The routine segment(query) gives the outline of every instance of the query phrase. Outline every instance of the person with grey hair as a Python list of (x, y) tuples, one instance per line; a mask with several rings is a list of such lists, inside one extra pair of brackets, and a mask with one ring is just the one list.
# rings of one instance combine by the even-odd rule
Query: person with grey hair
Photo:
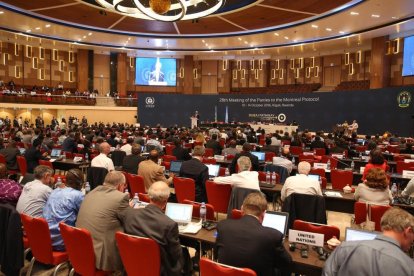
[(50, 167), (42, 165), (38, 165), (34, 170), (35, 180), (30, 182), (25, 185), (17, 203), (16, 210), (21, 213), (34, 217), (42, 217), (44, 207), (52, 191), (52, 186), (54, 182), (53, 176), (55, 172)]
[(251, 171), (251, 166), (252, 166), (251, 162), (249, 158), (245, 156), (241, 156), (237, 161), (238, 169), (238, 173), (233, 174), (229, 176), (219, 177), (214, 178), (214, 182), (221, 184), (229, 184), (235, 187), (251, 189), (260, 190), (258, 175), (258, 171)]
[(100, 185), (86, 195), (80, 207), (76, 223), (76, 227), (83, 228), (90, 232), (93, 240), (95, 255), (95, 260), (96, 268), (106, 271), (122, 271), (123, 267), (115, 240), (115, 232), (123, 230), (122, 225), (124, 218), (125, 211), (129, 206), (129, 195), (124, 193), (126, 179), (122, 172), (118, 171), (111, 171), (105, 177), (103, 185)]
[(205, 183), (209, 178), (208, 167), (204, 164), (202, 162), (203, 157), (205, 150), (204, 146), (199, 145), (194, 147), (192, 158), (191, 160), (184, 161), (181, 166), (179, 176), (193, 179), (195, 182), (195, 200), (198, 202), (207, 202), (207, 196), (206, 192)]
[(393, 207), (384, 213), (381, 219), (382, 234), (377, 235), (374, 240), (343, 242), (339, 247), (335, 249), (326, 262), (323, 271), (323, 275), (327, 276), (334, 275), (385, 275), (414, 275), (414, 261), (406, 253), (413, 244), (414, 238), (414, 217), (409, 213), (397, 207)]
[(138, 170), (139, 163), (147, 159), (139, 154), (141, 154), (141, 145), (139, 144), (133, 143), (131, 149), (131, 154), (127, 155), (123, 160), (122, 166), (122, 170), (131, 174), (136, 174)]
[(281, 200), (284, 201), (290, 194), (295, 193), (314, 195), (318, 195), (322, 196), (322, 192), (320, 184), (317, 180), (308, 177), (311, 167), (310, 163), (306, 162), (307, 161), (303, 161), (298, 164), (298, 172), (295, 176), (291, 176), (287, 178), (282, 188), (281, 193)]
[(106, 142), (104, 142), (99, 145), (99, 149), (100, 153), (99, 155), (92, 159), (91, 163), (91, 167), (101, 167), (107, 169), (108, 171), (112, 171), (115, 170), (114, 165), (112, 159), (111, 159), (107, 156), (110, 152), (110, 145)]
[(161, 260), (161, 271), (160, 275), (182, 275), (181, 272), (184, 264), (182, 250), (179, 239), (178, 224), (167, 216), (163, 212), (168, 200), (170, 192), (168, 185), (164, 182), (159, 181), (154, 183), (149, 187), (148, 194), (151, 202), (144, 208), (134, 209), (130, 208), (125, 213), (125, 221), (124, 225), (125, 233), (138, 236), (145, 237), (155, 240), (160, 246)]

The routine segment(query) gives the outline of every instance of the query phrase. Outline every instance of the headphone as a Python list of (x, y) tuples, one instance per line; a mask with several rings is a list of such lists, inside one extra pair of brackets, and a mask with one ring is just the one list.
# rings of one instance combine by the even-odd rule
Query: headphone
[(74, 177), (75, 175), (75, 182), (78, 187), (81, 187), (82, 186), (84, 182), (83, 177), (82, 175), (79, 175), (78, 171), (73, 169), (69, 170), (68, 173), (71, 173)]

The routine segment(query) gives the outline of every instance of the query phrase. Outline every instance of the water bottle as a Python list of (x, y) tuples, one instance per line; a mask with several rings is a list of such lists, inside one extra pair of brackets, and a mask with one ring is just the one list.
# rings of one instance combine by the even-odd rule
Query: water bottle
[(85, 161), (88, 161), (89, 159), (89, 157), (88, 153), (85, 153)]
[(225, 171), (225, 176), (230, 176), (230, 173), (229, 168), (226, 168)]
[(133, 198), (133, 207), (138, 206), (139, 202), (139, 198), (138, 193), (135, 193), (134, 197)]
[(266, 174), (266, 183), (269, 184), (270, 184), (271, 180), (271, 178), (270, 171), (267, 171)]
[(353, 160), (350, 165), (352, 172), (354, 170), (355, 164)]
[(329, 170), (331, 169), (331, 163), (329, 159), (328, 158), (326, 169)]
[(129, 193), (128, 189), (125, 189), (124, 194), (127, 194), (128, 196), (129, 199)]
[(359, 153), (359, 157), (362, 161), (362, 155), (363, 157), (362, 152)]
[(90, 192), (91, 188), (89, 182), (86, 182), (85, 187), (85, 194), (88, 194)]
[(224, 159), (227, 160), (228, 154), (226, 153), (224, 153)]
[(276, 173), (274, 172), (272, 172), (271, 177), (271, 183), (274, 185), (276, 185)]
[(60, 188), (62, 186), (62, 182), (61, 177), (58, 177), (57, 181), (55, 185), (55, 188)]
[(391, 189), (392, 194), (394, 197), (397, 196), (398, 192), (398, 189), (396, 183), (393, 183)]
[(200, 219), (203, 221), (201, 222), (205, 222), (206, 220), (206, 215), (207, 211), (206, 207), (205, 202), (202, 202), (200, 208)]
[(292, 164), (295, 165), (295, 157), (292, 157)]

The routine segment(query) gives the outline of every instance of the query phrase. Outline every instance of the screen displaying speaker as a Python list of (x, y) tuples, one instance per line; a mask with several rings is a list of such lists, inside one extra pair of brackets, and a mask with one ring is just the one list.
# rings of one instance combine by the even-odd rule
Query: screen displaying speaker
[(176, 86), (176, 59), (166, 58), (158, 58), (136, 57), (136, 69), (135, 84), (139, 85), (160, 86)]

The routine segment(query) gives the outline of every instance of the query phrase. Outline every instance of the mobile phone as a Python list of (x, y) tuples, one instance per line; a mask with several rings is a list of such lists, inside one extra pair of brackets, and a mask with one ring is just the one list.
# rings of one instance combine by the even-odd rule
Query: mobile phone
[(302, 249), (301, 252), (301, 257), (304, 258), (308, 258), (308, 250), (304, 249)]

